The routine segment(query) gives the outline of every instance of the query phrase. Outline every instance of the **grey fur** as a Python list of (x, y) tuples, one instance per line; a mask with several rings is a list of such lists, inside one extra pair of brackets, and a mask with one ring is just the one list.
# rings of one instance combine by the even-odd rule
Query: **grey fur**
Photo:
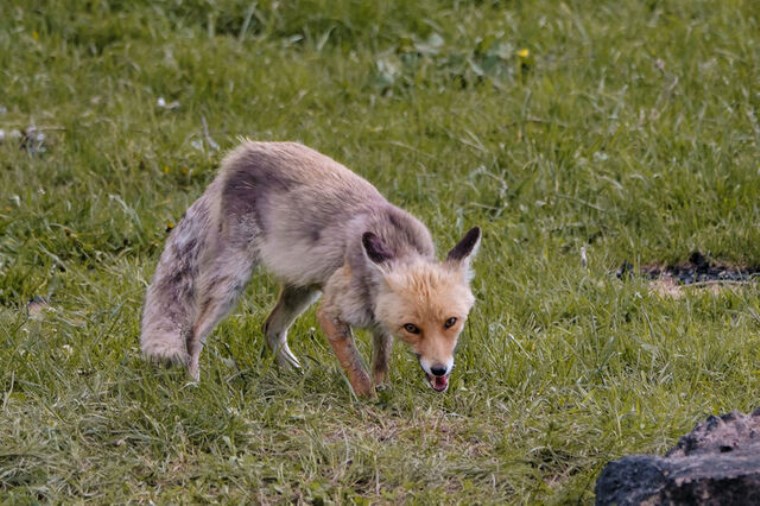
[(323, 312), (330, 321), (340, 322), (341, 335), (350, 333), (343, 325), (375, 329), (376, 354), (374, 364), (376, 375), (383, 376), (390, 345), (390, 332), (376, 321), (373, 310), (378, 281), (377, 267), (368, 259), (362, 243), (362, 235), (370, 231), (396, 263), (434, 260), (434, 247), (430, 234), (423, 224), (406, 212), (390, 204), (371, 184), (328, 157), (297, 143), (265, 143), (246, 141), (225, 158), (219, 174), (171, 233), (147, 293), (142, 322), (141, 348), (146, 356), (186, 364), (191, 375), (199, 378), (199, 355), (207, 335), (231, 308), (244, 288), (254, 268), (260, 263), (284, 283), (280, 299), (264, 326), (267, 342), (281, 365), (300, 365), (287, 346), (287, 330), (297, 317), (324, 291)]

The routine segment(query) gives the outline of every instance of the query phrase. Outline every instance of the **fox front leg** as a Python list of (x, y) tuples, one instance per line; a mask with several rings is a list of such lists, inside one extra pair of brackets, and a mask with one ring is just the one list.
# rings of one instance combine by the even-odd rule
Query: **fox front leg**
[(355, 343), (351, 329), (348, 325), (326, 310), (323, 305), (317, 315), (321, 328), (325, 333), (329, 342), (355, 393), (359, 397), (375, 397), (375, 389), (365, 368)]
[(381, 329), (373, 329), (373, 335), (374, 353), (372, 366), (374, 383), (376, 387), (384, 384), (387, 378), (390, 357), (392, 346), (392, 336)]

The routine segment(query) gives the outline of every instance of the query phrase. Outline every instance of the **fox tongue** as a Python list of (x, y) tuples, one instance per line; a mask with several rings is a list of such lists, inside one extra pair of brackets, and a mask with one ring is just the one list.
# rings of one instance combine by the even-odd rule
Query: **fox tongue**
[(442, 389), (446, 387), (447, 386), (448, 378), (444, 376), (437, 376), (435, 377), (434, 378), (434, 386), (438, 389)]

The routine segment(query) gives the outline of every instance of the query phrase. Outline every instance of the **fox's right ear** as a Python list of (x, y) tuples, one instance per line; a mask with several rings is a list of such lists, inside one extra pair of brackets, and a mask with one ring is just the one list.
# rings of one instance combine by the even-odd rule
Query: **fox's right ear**
[(362, 246), (367, 257), (376, 265), (381, 265), (393, 259), (394, 255), (377, 235), (372, 232), (365, 232), (362, 236)]

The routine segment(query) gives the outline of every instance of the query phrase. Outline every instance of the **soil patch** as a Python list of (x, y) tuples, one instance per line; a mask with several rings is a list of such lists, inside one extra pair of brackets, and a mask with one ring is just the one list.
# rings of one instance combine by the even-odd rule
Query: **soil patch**
[[(655, 280), (663, 278), (670, 278), (682, 285), (688, 285), (715, 282), (749, 282), (755, 279), (760, 279), (760, 266), (744, 266), (732, 264), (711, 259), (698, 251), (694, 251), (687, 261), (676, 264), (653, 263), (642, 265), (638, 274), (650, 280)], [(631, 277), (635, 274), (633, 265), (626, 260), (617, 271), (617, 277), (621, 279)]]
[(617, 271), (617, 278), (626, 279), (638, 275), (650, 280), (654, 291), (663, 295), (674, 296), (680, 296), (687, 287), (702, 287), (717, 291), (724, 287), (752, 283), (760, 278), (760, 265), (750, 266), (733, 264), (710, 258), (699, 251), (694, 251), (689, 257), (687, 261), (675, 264), (653, 263), (642, 265), (637, 274), (631, 262), (625, 261)]

